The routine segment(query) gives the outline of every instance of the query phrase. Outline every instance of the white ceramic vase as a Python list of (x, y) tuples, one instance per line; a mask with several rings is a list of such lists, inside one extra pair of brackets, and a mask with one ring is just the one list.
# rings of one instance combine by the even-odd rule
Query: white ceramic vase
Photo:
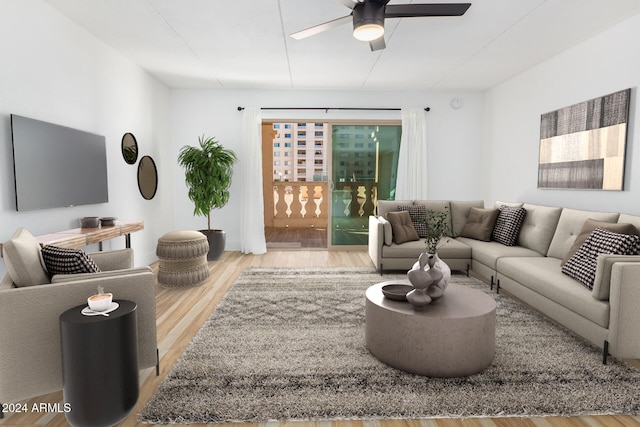
[(451, 271), (448, 265), (438, 257), (437, 253), (429, 253), (425, 252), (420, 255), (418, 260), (407, 274), (409, 281), (415, 288), (407, 294), (407, 300), (413, 305), (416, 310), (420, 310), (443, 295), (445, 291), (451, 276)]

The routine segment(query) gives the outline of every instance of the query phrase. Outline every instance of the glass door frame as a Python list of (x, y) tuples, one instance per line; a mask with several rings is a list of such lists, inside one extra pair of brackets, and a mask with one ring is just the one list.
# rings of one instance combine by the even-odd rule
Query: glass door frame
[(329, 195), (328, 199), (329, 207), (329, 216), (327, 230), (327, 249), (333, 251), (337, 250), (348, 251), (360, 251), (368, 245), (334, 245), (332, 239), (332, 225), (333, 218), (332, 213), (334, 208), (333, 203), (333, 191), (335, 187), (333, 180), (333, 125), (360, 126), (382, 125), (391, 126), (402, 126), (401, 120), (392, 120), (388, 119), (384, 120), (368, 119), (370, 120), (344, 119), (334, 119), (332, 120), (321, 121), (329, 124), (329, 134), (327, 140), (328, 142), (327, 171), (329, 182)]

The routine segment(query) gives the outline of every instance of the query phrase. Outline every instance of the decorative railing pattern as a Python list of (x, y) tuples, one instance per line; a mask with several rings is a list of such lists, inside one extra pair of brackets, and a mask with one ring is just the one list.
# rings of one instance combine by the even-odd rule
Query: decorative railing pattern
[[(365, 182), (353, 181), (351, 182), (336, 182), (333, 192), (333, 209), (334, 215), (354, 218), (361, 217), (368, 218), (369, 215), (373, 215), (375, 211), (377, 203), (377, 182)], [(345, 204), (342, 212), (341, 209), (340, 203)]]
[(328, 182), (274, 182), (274, 208), (273, 212), (274, 218), (273, 225), (276, 227), (326, 227), (328, 223)]
[[(328, 201), (329, 189), (327, 182), (273, 182), (274, 195), (273, 218), (273, 227), (327, 227), (329, 215)], [(332, 193), (333, 216), (347, 218), (366, 218), (375, 212), (377, 197), (377, 182), (337, 182)]]

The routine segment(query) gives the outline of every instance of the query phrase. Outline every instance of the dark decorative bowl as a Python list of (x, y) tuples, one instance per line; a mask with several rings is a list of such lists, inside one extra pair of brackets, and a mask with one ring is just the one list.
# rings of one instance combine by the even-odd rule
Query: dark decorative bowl
[(407, 301), (406, 294), (415, 288), (411, 285), (399, 284), (390, 284), (382, 287), (382, 291), (384, 296), (389, 299), (399, 301)]
[(80, 219), (80, 224), (81, 228), (97, 228), (99, 225), (99, 218), (97, 217), (84, 217)]
[(101, 219), (100, 217), (101, 226), (114, 226), (116, 218), (114, 217), (102, 217)]

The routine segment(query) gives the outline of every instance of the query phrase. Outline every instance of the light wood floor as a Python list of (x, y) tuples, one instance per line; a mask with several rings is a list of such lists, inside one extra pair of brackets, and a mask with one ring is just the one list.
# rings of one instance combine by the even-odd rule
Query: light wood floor
[[(156, 377), (154, 369), (142, 370), (140, 396), (137, 406), (129, 417), (120, 426), (146, 426), (136, 422), (136, 415), (148, 400), (169, 370), (177, 360), (199, 328), (208, 317), (242, 270), (251, 266), (262, 267), (369, 266), (370, 262), (366, 251), (317, 251), (271, 251), (263, 255), (243, 255), (238, 252), (225, 252), (220, 260), (210, 263), (211, 278), (200, 287), (181, 290), (157, 289), (157, 334), (161, 360), (161, 375)], [(506, 427), (640, 427), (640, 417), (624, 416), (594, 416), (589, 417), (505, 418), (400, 420), (307, 422), (248, 424), (229, 424), (224, 427)], [(6, 414), (0, 425), (67, 426), (65, 415), (52, 413), (27, 413), (23, 414)], [(30, 408), (33, 403), (51, 403), (62, 402), (62, 392), (31, 399), (28, 404)]]
[(299, 227), (265, 227), (265, 237), (268, 250), (287, 249), (312, 249), (327, 248), (327, 228)]

